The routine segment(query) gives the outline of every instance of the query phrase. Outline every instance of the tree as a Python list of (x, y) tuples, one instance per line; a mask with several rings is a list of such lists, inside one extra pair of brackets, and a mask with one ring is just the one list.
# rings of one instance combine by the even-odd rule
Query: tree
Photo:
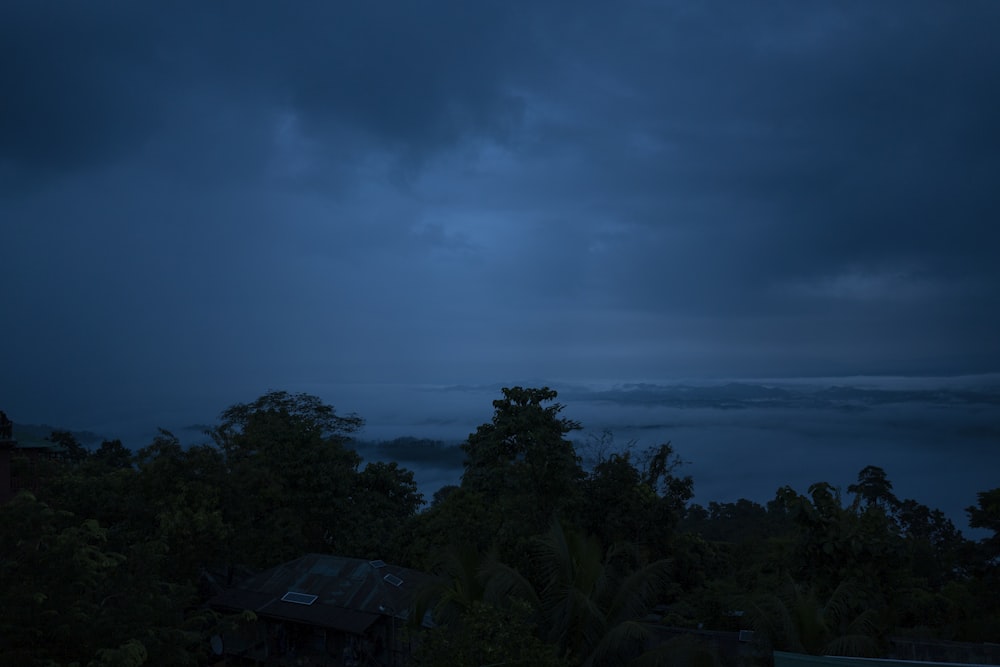
[[(675, 473), (681, 462), (667, 443), (649, 449), (634, 458), (632, 452), (614, 453), (601, 458), (582, 482), (578, 513), (581, 525), (584, 530), (597, 536), (602, 543), (629, 542), (643, 548), (663, 553), (681, 517), (687, 502), (693, 495), (693, 483), (690, 476), (681, 477)], [(638, 466), (632, 461), (636, 458), (643, 463)]]
[(121, 469), (130, 468), (132, 465), (132, 452), (124, 446), (120, 439), (104, 440), (96, 451), (91, 454), (91, 460), (102, 464), (111, 468)]
[(404, 551), (405, 557), (401, 560), (418, 569), (435, 570), (441, 563), (442, 555), (455, 545), (462, 545), (480, 552), (485, 552), (498, 542), (497, 535), (504, 518), (496, 502), (488, 502), (483, 494), (461, 487), (457, 487), (431, 506), (410, 519), (404, 529), (406, 540)]
[(162, 543), (171, 557), (163, 564), (171, 581), (195, 582), (202, 568), (227, 563), (228, 547), (237, 538), (223, 511), (223, 491), (227, 483), (224, 457), (217, 448), (207, 445), (183, 448), (177, 438), (167, 431), (162, 430), (153, 442), (136, 453), (136, 481), (138, 506), (144, 513), (142, 522), (153, 530), (144, 538)]
[(581, 427), (578, 423), (558, 416), (564, 406), (558, 403), (546, 404), (558, 397), (555, 390), (514, 387), (502, 389), (503, 398), (492, 402), (495, 410), (492, 422), (479, 426), (461, 447), (466, 455), (462, 487), (482, 493), (491, 501), (498, 503), (513, 502), (507, 510), (516, 510), (527, 523), (519, 532), (531, 534), (542, 531), (553, 513), (567, 504), (578, 490), (577, 483), (583, 476), (578, 457), (571, 442), (564, 436)]
[(888, 479), (885, 471), (880, 467), (869, 465), (862, 469), (858, 475), (858, 482), (848, 486), (848, 492), (856, 495), (855, 506), (862, 505), (866, 508), (876, 505), (881, 506), (887, 513), (893, 511), (900, 503), (892, 492), (893, 485)]
[(232, 527), (234, 537), (230, 542), (233, 562), (254, 566), (270, 566), (309, 551), (376, 558), (384, 556), (400, 528), (423, 502), (411, 473), (395, 463), (372, 463), (359, 472), (362, 459), (349, 445), (352, 436), (364, 423), (357, 415), (342, 416), (316, 396), (273, 391), (250, 403), (233, 405), (221, 414), (222, 423), (209, 431), (222, 455), (226, 472), (222, 505), (225, 522)]
[[(472, 608), (472, 604), (486, 602), (487, 585), (486, 560), (482, 551), (467, 543), (456, 543), (442, 550), (440, 562), (433, 568), (439, 576), (421, 589), (414, 600), (414, 609), (410, 616), (411, 624), (414, 628), (422, 622), (426, 614), (429, 610), (436, 624), (452, 624)], [(492, 604), (496, 604), (498, 600), (488, 600)]]
[(760, 642), (768, 651), (779, 650), (810, 654), (867, 657), (883, 657), (882, 640), (884, 632), (879, 610), (871, 607), (864, 591), (849, 582), (842, 582), (825, 598), (812, 587), (805, 587), (788, 578), (777, 591), (752, 596), (745, 603), (748, 624), (760, 638)]
[(556, 647), (542, 642), (538, 635), (536, 610), (529, 602), (509, 593), (511, 586), (497, 585), (498, 580), (519, 582), (517, 588), (523, 591), (532, 591), (531, 585), (516, 571), (467, 543), (456, 543), (443, 550), (441, 562), (434, 568), (440, 575), (418, 591), (410, 615), (410, 629), (416, 629), (429, 611), (436, 628), (421, 633), (420, 647), (414, 657), (414, 664), (427, 667), (462, 665), (477, 667), (486, 664), (535, 665), (570, 666), (556, 656)]
[(119, 565), (122, 556), (105, 551), (106, 531), (95, 521), (78, 519), (70, 513), (57, 511), (28, 493), (22, 493), (1, 509), (0, 521), (0, 589), (5, 593), (0, 609), (0, 653), (14, 664), (42, 663), (47, 660), (61, 663), (94, 657), (96, 650), (106, 645), (94, 625), (109, 572)]
[(351, 524), (355, 533), (349, 537), (344, 530), (339, 543), (356, 557), (387, 559), (399, 562), (405, 548), (393, 537), (400, 535), (409, 518), (413, 516), (423, 503), (423, 496), (419, 491), (412, 472), (399, 466), (396, 462), (371, 462), (355, 476), (354, 490), (350, 497), (351, 512), (355, 520)]
[(631, 462), (631, 451), (619, 454), (614, 453), (598, 462), (582, 482), (581, 507), (579, 513), (581, 525), (584, 530), (597, 536), (603, 543), (610, 544), (627, 541), (639, 543), (654, 537), (662, 525), (655, 515), (656, 495), (641, 479), (641, 473)]
[(898, 502), (894, 514), (896, 523), (904, 539), (904, 544), (907, 554), (907, 563), (914, 576), (936, 589), (964, 575), (963, 555), (968, 551), (968, 542), (941, 510), (932, 509), (912, 499), (906, 499)]
[(632, 545), (616, 544), (605, 551), (594, 537), (586, 536), (554, 519), (546, 535), (536, 538), (532, 574), (524, 577), (515, 567), (494, 567), (487, 588), (497, 594), (527, 600), (539, 611), (543, 639), (559, 647), (559, 655), (573, 664), (591, 665), (624, 664), (634, 660), (640, 661), (647, 652), (645, 645), (650, 636), (650, 627), (642, 621), (653, 605), (671, 592), (671, 563), (665, 559), (642, 565)]
[(194, 607), (193, 588), (163, 580), (161, 563), (165, 552), (154, 542), (134, 544), (122, 552), (110, 550), (108, 529), (95, 520), (54, 508), (25, 492), (0, 509), (0, 591), (4, 591), (0, 612), (0, 653), (9, 665), (131, 664), (146, 651), (149, 665), (190, 665), (196, 661), (199, 646), (204, 644), (204, 637), (186, 626), (185, 609)]
[(776, 527), (770, 519), (764, 506), (743, 497), (734, 502), (723, 502), (709, 501), (707, 509), (696, 505), (685, 515), (685, 525), (695, 529), (707, 539), (738, 544), (751, 541), (763, 540), (776, 534)]
[(450, 484), (443, 486), (436, 491), (434, 493), (432, 497), (431, 506), (434, 506), (445, 501), (449, 495), (461, 488), (457, 485)]
[(852, 581), (863, 587), (873, 595), (882, 595), (900, 588), (898, 564), (903, 554), (903, 544), (897, 527), (881, 506), (873, 504), (861, 512), (843, 506), (838, 489), (822, 481), (809, 487), (809, 497), (798, 495), (789, 487), (780, 490), (779, 495), (786, 506), (797, 529), (797, 541), (796, 576), (801, 580), (813, 582), (820, 597), (828, 595), (843, 581)]
[(994, 566), (1000, 566), (1000, 487), (994, 489), (977, 493), (977, 505), (966, 507), (966, 513), (968, 514), (970, 527), (992, 531), (992, 535), (985, 538), (980, 543), (988, 563)]
[(364, 422), (356, 415), (341, 416), (315, 396), (272, 391), (247, 404), (236, 404), (223, 411), (220, 424), (209, 432), (223, 456), (226, 472), (222, 506), (225, 520), (233, 528), (233, 538), (229, 543), (232, 561), (246, 565), (263, 567), (288, 560), (309, 551), (349, 554), (354, 535), (351, 499), (361, 458), (346, 445), (350, 437)]
[(71, 463), (78, 463), (86, 459), (88, 455), (87, 451), (79, 442), (71, 432), (63, 430), (53, 430), (47, 439), (59, 446), (58, 457)]
[(674, 515), (678, 518), (682, 515), (687, 503), (693, 496), (693, 481), (691, 476), (680, 476), (675, 474), (684, 463), (673, 449), (672, 444), (668, 442), (645, 450), (642, 472), (643, 481), (660, 496), (668, 500)]
[(852, 512), (862, 518), (871, 518), (877, 515), (886, 518), (889, 524), (889, 530), (900, 537), (904, 563), (920, 581), (920, 585), (927, 583), (937, 587), (954, 578), (959, 567), (960, 552), (964, 550), (965, 541), (953, 524), (940, 510), (933, 510), (912, 499), (899, 500), (892, 492), (893, 485), (882, 468), (870, 465), (859, 471), (857, 484), (850, 485), (847, 490), (856, 495), (851, 507)]
[(971, 568), (973, 576), (970, 582), (970, 589), (975, 600), (976, 618), (970, 620), (967, 639), (989, 641), (1000, 635), (1000, 487), (994, 489), (977, 493), (977, 504), (966, 509), (971, 527), (993, 532), (978, 542), (969, 559), (973, 564)]
[(248, 455), (260, 448), (267, 449), (272, 442), (268, 441), (267, 436), (277, 437), (277, 442), (281, 442), (286, 431), (291, 431), (297, 436), (319, 435), (324, 440), (345, 443), (350, 435), (362, 427), (365, 422), (355, 414), (344, 416), (338, 415), (333, 406), (324, 403), (317, 397), (303, 393), (291, 394), (285, 391), (271, 391), (249, 403), (232, 405), (221, 413), (222, 424), (208, 431), (214, 441), (230, 456)]
[[(605, 551), (593, 536), (587, 536), (558, 520), (553, 520), (547, 532), (532, 539), (532, 561), (527, 571), (498, 559), (494, 551), (488, 555), (462, 544), (447, 549), (440, 579), (422, 592), (410, 618), (421, 619), (427, 609), (432, 609), (435, 621), (441, 625), (443, 636), (453, 637), (451, 646), (438, 641), (435, 645), (439, 650), (466, 650), (470, 638), (455, 640), (478, 622), (492, 617), (505, 634), (510, 628), (520, 628), (521, 639), (537, 637), (550, 647), (543, 651), (534, 639), (527, 644), (539, 660), (523, 664), (551, 664), (556, 658), (568, 665), (659, 664), (651, 662), (658, 652), (646, 651), (652, 628), (643, 620), (652, 606), (672, 591), (670, 561), (662, 560), (643, 565), (633, 545), (617, 544)], [(489, 653), (522, 664), (515, 650)], [(489, 664), (502, 663), (499, 657)], [(492, 638), (487, 646), (498, 643)], [(483, 646), (473, 639), (473, 646)]]
[(581, 427), (578, 423), (558, 416), (565, 406), (557, 403), (547, 406), (542, 405), (557, 398), (557, 392), (546, 388), (538, 389), (516, 387), (502, 389), (504, 398), (493, 401), (495, 412), (491, 422), (480, 426), (461, 446), (466, 455), (463, 483), (471, 487), (480, 487), (500, 491), (503, 487), (496, 482), (496, 474), (527, 484), (541, 497), (548, 499), (569, 488), (579, 476), (579, 462), (572, 445), (564, 436)]
[(556, 647), (541, 641), (535, 634), (531, 618), (533, 610), (525, 602), (516, 600), (504, 609), (478, 601), (473, 602), (452, 622), (423, 632), (412, 662), (415, 667), (477, 667), (490, 666), (529, 667), (570, 667), (571, 663), (558, 657)]

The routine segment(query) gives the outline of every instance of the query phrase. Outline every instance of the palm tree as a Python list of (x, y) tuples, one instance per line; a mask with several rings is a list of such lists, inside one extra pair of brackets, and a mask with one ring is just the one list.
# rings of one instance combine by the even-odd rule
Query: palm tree
[(778, 591), (756, 596), (747, 601), (745, 606), (748, 622), (767, 649), (813, 654), (864, 657), (880, 657), (882, 653), (879, 644), (881, 614), (877, 609), (866, 604), (861, 590), (851, 582), (841, 582), (824, 603), (813, 588), (806, 588), (796, 583), (789, 577)]
[(485, 584), (482, 573), (484, 562), (483, 556), (475, 549), (467, 545), (453, 545), (446, 550), (439, 570), (441, 577), (430, 582), (417, 591), (410, 619), (411, 623), (419, 626), (428, 611), (431, 612), (435, 623), (443, 625), (456, 621), (476, 603), (485, 601)]
[(442, 577), (418, 591), (410, 618), (412, 628), (421, 625), (428, 611), (437, 627), (424, 634), (413, 663), (422, 667), (457, 666), (477, 667), (484, 664), (501, 664), (510, 666), (567, 667), (567, 663), (557, 656), (555, 647), (545, 644), (536, 636), (537, 614), (537, 600), (526, 601), (514, 595), (508, 595), (494, 583), (502, 576), (514, 589), (531, 591), (531, 587), (516, 571), (501, 563), (492, 554), (484, 555), (468, 545), (452, 546), (447, 551), (440, 570)]
[(514, 569), (494, 563), (488, 587), (493, 595), (517, 597), (536, 605), (544, 638), (560, 648), (561, 655), (586, 667), (623, 664), (646, 654), (646, 644), (651, 635), (649, 625), (641, 620), (669, 586), (669, 560), (660, 560), (642, 567), (627, 567), (634, 562), (634, 550), (622, 544), (604, 551), (595, 539), (567, 529), (559, 521), (554, 521), (545, 535), (538, 540), (534, 560), (536, 585), (532, 585)]
[(411, 618), (418, 622), (429, 608), (438, 624), (457, 624), (486, 607), (498, 610), (528, 610), (525, 620), (537, 628), (539, 638), (556, 648), (560, 663), (596, 667), (625, 665), (648, 666), (684, 664), (713, 666), (720, 663), (714, 653), (689, 637), (676, 638), (653, 647), (653, 625), (644, 620), (653, 605), (669, 592), (671, 563), (666, 559), (640, 566), (636, 547), (621, 543), (604, 550), (596, 539), (554, 521), (545, 535), (536, 540), (530, 577), (491, 554), (483, 555), (470, 548), (452, 548), (444, 561), (443, 578), (420, 594)]

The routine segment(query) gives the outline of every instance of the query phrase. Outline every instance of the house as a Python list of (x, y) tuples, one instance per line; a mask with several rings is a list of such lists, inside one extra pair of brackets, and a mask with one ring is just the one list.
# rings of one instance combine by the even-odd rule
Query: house
[(231, 613), (254, 612), (235, 628), (212, 638), (212, 651), (227, 659), (227, 664), (302, 665), (373, 665), (391, 667), (405, 665), (409, 657), (410, 647), (405, 627), (415, 592), (434, 579), (431, 575), (382, 562), (320, 554), (309, 554), (255, 575), (209, 600), (209, 606), (218, 611)]
[(774, 651), (774, 667), (968, 667), (972, 665), (981, 667), (996, 664), (995, 658), (989, 654), (991, 645), (987, 644), (982, 645), (982, 652), (976, 645), (951, 642), (956, 645), (947, 656), (948, 660), (915, 660), (895, 658), (886, 659), (832, 656), (816, 656), (778, 651)]
[(4, 412), (0, 410), (0, 503), (6, 502), (15, 496), (19, 490), (37, 491), (42, 474), (43, 462), (56, 457), (62, 450), (60, 446), (54, 443), (34, 437), (17, 439), (14, 437), (13, 424)]
[(13, 425), (4, 412), (0, 411), (0, 502), (5, 502), (13, 496), (14, 492), (11, 465), (12, 453), (17, 443), (13, 438), (12, 429)]

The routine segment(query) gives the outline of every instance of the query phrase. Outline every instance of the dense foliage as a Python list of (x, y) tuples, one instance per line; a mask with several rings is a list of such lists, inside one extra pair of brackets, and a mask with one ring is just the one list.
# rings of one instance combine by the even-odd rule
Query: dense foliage
[[(438, 585), (421, 596), (413, 619), (430, 610), (438, 627), (420, 632), (415, 665), (529, 664), (533, 665), (714, 664), (730, 661), (709, 645), (677, 635), (679, 629), (754, 630), (751, 658), (766, 663), (770, 650), (885, 656), (892, 635), (982, 642), (1000, 637), (1000, 488), (981, 492), (968, 511), (971, 526), (989, 534), (979, 542), (968, 541), (940, 511), (895, 496), (885, 470), (866, 466), (843, 498), (840, 489), (821, 481), (802, 493), (784, 486), (766, 506), (753, 502), (692, 504), (693, 485), (671, 445), (603, 452), (587, 471), (568, 436), (580, 425), (561, 417), (554, 390), (505, 388), (490, 422), (479, 427), (461, 447), (465, 468), (460, 484), (442, 489), (426, 505), (410, 471), (391, 461), (363, 464), (350, 439), (363, 423), (356, 415), (341, 415), (312, 395), (273, 392), (223, 411), (206, 444), (185, 448), (167, 431), (137, 453), (112, 440), (89, 452), (62, 430), (50, 437), (64, 455), (32, 465), (38, 483), (0, 508), (0, 663), (57, 666), (210, 665), (208, 638), (226, 621), (205, 607), (211, 584), (314, 552), (383, 559), (442, 575)], [(421, 456), (440, 447), (412, 439), (395, 441), (384, 451), (421, 445)]]

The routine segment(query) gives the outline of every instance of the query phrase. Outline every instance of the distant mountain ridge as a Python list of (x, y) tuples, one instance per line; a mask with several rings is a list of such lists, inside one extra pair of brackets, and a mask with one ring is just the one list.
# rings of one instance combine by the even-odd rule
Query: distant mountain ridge
[(107, 438), (91, 431), (71, 429), (51, 426), (46, 424), (23, 424), (15, 422), (13, 426), (13, 436), (20, 446), (45, 446), (52, 443), (47, 439), (53, 431), (62, 431), (69, 432), (80, 444), (89, 449), (97, 446)]
[(573, 389), (560, 395), (570, 399), (604, 401), (620, 404), (686, 408), (738, 409), (745, 408), (803, 408), (845, 410), (865, 409), (878, 405), (924, 403), (936, 404), (1000, 406), (1000, 388), (960, 389), (946, 388), (924, 389), (890, 389), (847, 386), (785, 386), (739, 382), (732, 382), (718, 385), (663, 385), (647, 383), (632, 383), (599, 390)]

